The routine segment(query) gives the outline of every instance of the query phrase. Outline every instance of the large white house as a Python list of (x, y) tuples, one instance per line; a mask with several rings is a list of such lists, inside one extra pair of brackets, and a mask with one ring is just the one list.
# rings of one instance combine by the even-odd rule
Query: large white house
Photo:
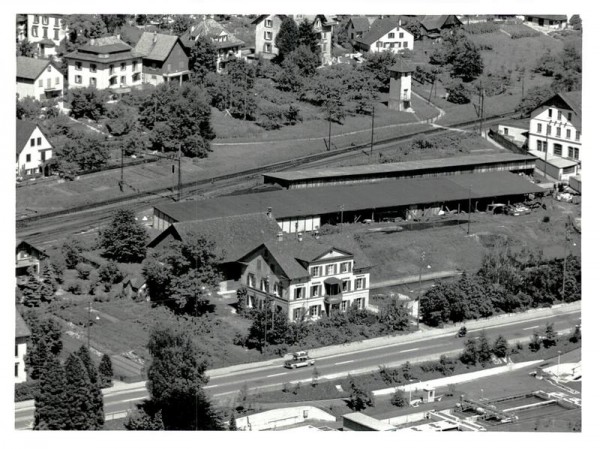
[(40, 56), (45, 57), (56, 55), (56, 49), (65, 38), (68, 32), (65, 15), (60, 14), (27, 14), (27, 39), (38, 46)]
[(405, 50), (413, 50), (414, 46), (414, 36), (402, 27), (402, 20), (398, 17), (391, 17), (376, 20), (371, 26), (370, 30), (359, 38), (355, 38), (355, 44), (358, 49), (365, 52), (371, 52), (375, 53), (379, 52), (388, 51), (395, 53)]
[(47, 163), (52, 157), (52, 153), (53, 147), (37, 125), (34, 123), (17, 119), (16, 124), (16, 175), (22, 177), (40, 174), (49, 175), (48, 170)]
[(261, 309), (267, 306), (271, 311), (283, 311), (289, 320), (316, 319), (337, 311), (344, 312), (354, 305), (361, 309), (369, 305), (369, 261), (352, 239), (348, 239), (342, 236), (330, 235), (317, 238), (308, 234), (285, 235), (281, 233), (275, 241), (267, 241), (250, 252), (239, 260), (243, 267), (239, 284), (247, 289), (247, 307)]
[(552, 166), (556, 168), (553, 177), (558, 180), (563, 180), (578, 173), (581, 167), (582, 136), (581, 131), (581, 91), (556, 94), (543, 103), (531, 113), (529, 129), (528, 146), (529, 153), (539, 158), (541, 164), (549, 164), (550, 168), (540, 165), (542, 171), (553, 170)]
[(54, 63), (48, 60), (19, 56), (17, 58), (17, 75), (16, 79), (17, 89), (17, 98), (31, 97), (38, 100), (42, 100), (59, 97), (63, 94), (64, 82), (64, 75), (58, 69)]
[(68, 62), (68, 78), (69, 88), (94, 86), (99, 89), (105, 89), (109, 88), (114, 90), (127, 91), (134, 86), (139, 86), (143, 83), (142, 74), (143, 68), (142, 55), (134, 51), (131, 47), (116, 36), (111, 36), (90, 40), (87, 44), (80, 47), (75, 51), (68, 54), (64, 57)]

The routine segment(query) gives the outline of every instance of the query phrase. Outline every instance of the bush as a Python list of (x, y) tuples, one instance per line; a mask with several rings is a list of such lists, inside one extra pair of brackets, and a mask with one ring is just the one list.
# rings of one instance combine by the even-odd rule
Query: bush
[(391, 404), (397, 407), (405, 407), (409, 405), (407, 400), (405, 397), (403, 392), (399, 390), (396, 390), (391, 399)]
[(116, 284), (122, 281), (124, 277), (123, 273), (120, 270), (115, 262), (111, 261), (101, 266), (98, 271), (98, 279), (104, 283)]
[(445, 86), (444, 86), (447, 92), (447, 101), (451, 103), (460, 104), (466, 104), (470, 102), (471, 92), (467, 85), (457, 80), (453, 80)]
[(77, 281), (71, 281), (66, 284), (65, 289), (66, 291), (71, 293), (75, 295), (81, 295), (84, 291), (84, 286), (81, 282)]
[(88, 280), (93, 269), (94, 268), (90, 265), (85, 263), (78, 263), (75, 268), (78, 273), (78, 277), (83, 280)]
[(34, 399), (36, 394), (39, 392), (39, 381), (35, 380), (29, 380), (26, 382), (15, 384), (15, 402), (25, 401)]
[(275, 104), (267, 103), (261, 103), (258, 113), (258, 119), (256, 123), (259, 126), (267, 130), (273, 130), (281, 128), (285, 122), (285, 117), (288, 110), (283, 106), (279, 106)]

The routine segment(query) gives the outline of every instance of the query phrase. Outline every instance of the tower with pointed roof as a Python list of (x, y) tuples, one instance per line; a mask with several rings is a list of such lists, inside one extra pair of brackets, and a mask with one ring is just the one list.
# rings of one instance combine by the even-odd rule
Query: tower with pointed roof
[(397, 111), (405, 111), (412, 112), (411, 103), (411, 90), (412, 74), (415, 70), (414, 64), (406, 61), (401, 58), (389, 69), (390, 73), (390, 84), (389, 91), (388, 108)]

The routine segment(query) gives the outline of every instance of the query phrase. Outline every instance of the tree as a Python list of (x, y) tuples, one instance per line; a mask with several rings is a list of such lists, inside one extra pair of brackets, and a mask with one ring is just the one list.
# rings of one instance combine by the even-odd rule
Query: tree
[(132, 16), (120, 14), (100, 14), (100, 18), (104, 23), (107, 29), (107, 33), (112, 34), (118, 29), (127, 24), (128, 19)]
[(393, 300), (391, 303), (386, 305), (380, 309), (379, 316), (379, 321), (387, 328), (388, 332), (402, 331), (408, 329), (410, 322), (410, 315), (406, 308), (398, 301)]
[(470, 337), (465, 341), (464, 349), (459, 358), (461, 362), (467, 365), (473, 365), (473, 366), (477, 364), (478, 356), (477, 339)]
[(460, 78), (465, 82), (471, 81), (483, 73), (483, 62), (480, 51), (474, 43), (465, 38), (459, 41), (453, 51), (451, 62), (452, 68), (451, 75), (454, 77)]
[(68, 29), (68, 35), (66, 51), (69, 52), (80, 46), (86, 44), (89, 40), (101, 37), (107, 35), (107, 27), (100, 15), (94, 14), (72, 14), (66, 16), (66, 29)]
[(311, 23), (305, 18), (298, 27), (298, 45), (307, 47), (312, 54), (318, 54), (319, 50), (319, 35), (314, 29)]
[(275, 46), (279, 49), (278, 59), (283, 61), (287, 55), (296, 49), (299, 44), (299, 36), (298, 27), (295, 21), (287, 15), (282, 21), (280, 29), (275, 38)]
[(99, 246), (104, 250), (103, 255), (107, 258), (121, 262), (133, 263), (140, 262), (146, 257), (146, 245), (149, 239), (148, 234), (144, 227), (137, 223), (135, 215), (132, 210), (121, 209), (114, 212), (111, 223), (105, 229), (100, 232), (99, 239)]
[(112, 363), (111, 359), (109, 355), (105, 353), (102, 357), (98, 369), (100, 381), (100, 387), (103, 388), (109, 387), (113, 385), (112, 376), (113, 378), (113, 372)]
[(413, 35), (415, 41), (416, 40), (420, 40), (422, 36), (422, 27), (420, 22), (415, 18), (411, 18), (404, 22), (402, 24), (402, 28), (403, 28)]
[(495, 356), (499, 358), (505, 358), (508, 354), (509, 349), (507, 340), (501, 335), (499, 335), (495, 341), (493, 346), (492, 351)]
[(285, 60), (297, 66), (299, 70), (299, 75), (304, 78), (309, 78), (315, 75), (317, 68), (320, 64), (319, 58), (309, 46), (301, 44), (298, 48), (287, 54)]
[(350, 397), (348, 401), (348, 404), (351, 409), (355, 411), (360, 411), (372, 405), (372, 399), (365, 390), (358, 385), (354, 379), (350, 377)]
[(152, 330), (147, 348), (153, 360), (149, 366), (147, 387), (153, 404), (162, 412), (162, 418), (166, 430), (222, 430), (222, 425), (203, 389), (208, 381), (205, 371), (207, 366), (202, 351), (194, 342), (191, 335), (184, 329), (175, 329), (160, 325)]
[(521, 113), (522, 116), (530, 115), (528, 114), (535, 109), (544, 102), (556, 94), (556, 91), (552, 88), (548, 86), (535, 86), (528, 90), (526, 94), (522, 99), (516, 109)]
[(233, 410), (231, 411), (228, 427), (229, 432), (230, 431), (236, 431), (238, 430), (237, 427), (235, 415)]
[(58, 356), (62, 349), (62, 329), (59, 323), (51, 318), (41, 318), (38, 312), (34, 310), (29, 310), (23, 316), (31, 332), (31, 338), (25, 358), (26, 365), (29, 370), (29, 377), (34, 380), (39, 379), (43, 372), (47, 361), (52, 357)]
[(209, 310), (209, 292), (217, 287), (220, 277), (218, 267), (221, 257), (216, 254), (215, 243), (202, 236), (186, 242), (175, 241), (165, 250), (151, 253), (144, 263), (143, 272), (150, 295), (153, 301), (162, 302), (180, 312), (196, 315), (202, 314)]
[(208, 72), (216, 72), (217, 67), (216, 67), (218, 55), (218, 52), (213, 42), (206, 36), (199, 36), (191, 50), (190, 59), (190, 68), (194, 74), (195, 78), (202, 84)]
[(300, 68), (291, 60), (287, 59), (283, 61), (281, 68), (277, 73), (275, 77), (277, 88), (283, 91), (299, 92), (304, 84), (304, 80), (301, 75)]
[(69, 428), (75, 430), (93, 430), (98, 429), (96, 419), (96, 411), (93, 404), (92, 387), (87, 371), (82, 361), (76, 354), (72, 353), (67, 359), (65, 365), (66, 383), (66, 391), (68, 402), (68, 410), (70, 418), (70, 423)]
[(56, 289), (56, 285), (55, 276), (49, 263), (44, 263), (41, 268), (41, 277), (40, 300), (43, 302), (49, 303), (54, 300), (54, 296)]
[(57, 357), (50, 357), (47, 361), (43, 374), (40, 380), (40, 386), (39, 393), (35, 398), (34, 424), (33, 430), (68, 430), (70, 427), (70, 416), (68, 402), (68, 388), (65, 370)]
[(113, 284), (117, 284), (123, 280), (124, 276), (117, 265), (114, 261), (109, 261), (108, 263), (101, 265), (98, 271), (98, 276), (100, 281), (104, 283)]
[(56, 146), (56, 157), (58, 161), (59, 170), (65, 173), (71, 173), (79, 171), (93, 170), (97, 170), (105, 166), (110, 158), (110, 151), (104, 136), (99, 135), (96, 133), (91, 133), (78, 129), (72, 129), (66, 139), (62, 140), (62, 144)]
[(444, 86), (448, 95), (447, 97), (447, 101), (452, 103), (459, 104), (466, 104), (470, 102), (472, 93), (467, 86), (463, 83), (457, 80), (452, 80)]
[(255, 312), (253, 321), (247, 335), (246, 343), (249, 348), (257, 348), (264, 352), (265, 340), (265, 327), (266, 329), (266, 335), (267, 339), (266, 344), (274, 346), (281, 345), (290, 345), (295, 343), (294, 336), (291, 326), (284, 312), (271, 311), (271, 307), (268, 303), (263, 309)]
[(371, 53), (372, 52), (367, 53), (364, 62), (359, 69), (370, 73), (374, 76), (377, 83), (377, 86), (380, 91), (385, 91), (389, 90), (389, 84), (390, 76), (389, 67), (393, 66), (397, 59), (399, 57), (390, 51), (383, 51), (385, 52)]
[(143, 430), (150, 431), (165, 430), (164, 424), (162, 418), (162, 412), (159, 410), (151, 414), (145, 409), (152, 407), (144, 403), (142, 404), (138, 404), (136, 409), (128, 413), (124, 427), (128, 430)]
[(313, 387), (316, 387), (318, 384), (318, 379), (320, 375), (320, 374), (316, 366), (313, 369), (311, 383)]
[(28, 307), (37, 307), (40, 305), (42, 296), (41, 297), (42, 284), (38, 278), (33, 268), (31, 266), (27, 271), (27, 278), (26, 283), (22, 284), (20, 287), (22, 294), (23, 300), (23, 304)]
[(122, 136), (135, 130), (138, 124), (138, 113), (137, 109), (119, 102), (115, 105), (108, 105), (106, 113), (108, 119), (105, 124), (111, 135), (116, 136)]
[(97, 368), (92, 360), (88, 347), (82, 345), (76, 353), (76, 354), (82, 362), (86, 369), (90, 382), (90, 390), (92, 405), (92, 411), (90, 416), (94, 416), (94, 428), (100, 429), (104, 424), (104, 410), (103, 397), (99, 381)]
[(546, 325), (543, 342), (544, 347), (547, 348), (553, 346), (555, 346), (557, 342), (557, 334), (554, 330), (554, 328), (553, 323), (547, 323)]
[(407, 400), (404, 394), (401, 390), (396, 390), (393, 395), (391, 399), (391, 404), (397, 407), (405, 407), (409, 405)]
[(541, 348), (541, 338), (538, 332), (534, 332), (531, 339), (529, 344), (529, 348), (531, 352), (536, 352), (540, 350)]
[(17, 100), (16, 113), (16, 118), (23, 120), (29, 120), (38, 123), (43, 115), (43, 103), (35, 98), (27, 96), (21, 99)]
[(491, 360), (492, 354), (492, 350), (486, 335), (482, 330), (478, 340), (477, 357), (478, 361), (482, 366), (486, 366)]
[(74, 269), (78, 263), (82, 261), (81, 253), (83, 249), (79, 241), (75, 239), (69, 239), (65, 240), (61, 248), (62, 255), (64, 256), (66, 267), (69, 269)]
[(16, 56), (33, 57), (34, 57), (35, 53), (35, 48), (34, 44), (30, 42), (26, 39), (22, 41), (17, 43), (16, 52)]
[(170, 26), (172, 33), (177, 36), (181, 36), (186, 33), (189, 28), (193, 25), (193, 18), (189, 15), (178, 15), (180, 14), (174, 16)]
[(67, 103), (69, 103), (70, 109), (70, 114), (77, 119), (85, 117), (97, 122), (103, 116), (107, 114), (107, 109), (108, 93), (103, 90), (98, 90), (94, 85), (82, 88), (74, 89), (69, 89), (67, 97)]
[(568, 23), (572, 26), (573, 30), (582, 31), (582, 21), (580, 16), (578, 15), (572, 15)]

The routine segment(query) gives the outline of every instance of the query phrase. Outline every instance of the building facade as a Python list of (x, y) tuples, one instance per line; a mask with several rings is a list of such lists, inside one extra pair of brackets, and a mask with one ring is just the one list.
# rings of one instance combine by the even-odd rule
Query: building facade
[(15, 275), (17, 276), (26, 275), (29, 269), (32, 268), (35, 274), (40, 274), (40, 261), (47, 257), (44, 252), (25, 241), (19, 241), (16, 245), (16, 260), (15, 258), (16, 270)]
[(525, 15), (525, 22), (535, 26), (541, 27), (550, 30), (556, 30), (565, 29), (568, 23), (566, 15)]
[(375, 53), (389, 51), (393, 53), (397, 53), (404, 50), (413, 50), (414, 46), (414, 36), (402, 27), (402, 21), (397, 18), (386, 18), (376, 20), (371, 26), (370, 30), (360, 38), (355, 39), (355, 44), (358, 49), (365, 52), (371, 52)]
[(412, 74), (415, 70), (414, 64), (407, 62), (401, 59), (389, 68), (390, 74), (390, 82), (388, 108), (397, 111), (412, 111), (411, 105), (412, 83)]
[(180, 84), (190, 76), (189, 63), (189, 53), (187, 49), (183, 44), (180, 38), (176, 36), (149, 32), (144, 32), (137, 43), (135, 49), (136, 53), (142, 55), (143, 66), (142, 70), (144, 83), (151, 84), (156, 86), (165, 82), (175, 81)]
[(142, 56), (137, 53), (127, 44), (114, 35), (106, 38), (91, 39), (89, 43), (72, 52), (64, 57), (68, 62), (68, 80), (69, 88), (74, 88), (94, 86), (99, 89), (109, 89), (126, 92), (129, 88), (142, 85), (142, 73), (143, 67)]
[(362, 38), (369, 30), (370, 26), (370, 22), (368, 18), (363, 16), (352, 16), (348, 21), (346, 25), (346, 32), (349, 40), (353, 41), (356, 39)]
[(263, 57), (270, 59), (278, 55), (279, 51), (275, 44), (275, 37), (279, 32), (282, 22), (286, 16), (274, 14), (270, 15), (260, 15), (251, 23), (256, 25), (255, 32), (255, 56)]
[(37, 100), (43, 100), (55, 98), (62, 96), (64, 91), (64, 75), (58, 69), (54, 63), (44, 59), (38, 59), (21, 56), (17, 56), (17, 75), (16, 79), (17, 99), (21, 99), (27, 97), (31, 97)]
[(45, 57), (56, 55), (56, 49), (67, 35), (68, 31), (65, 16), (60, 14), (27, 14), (27, 37), (30, 42), (37, 44), (40, 56)]
[[(564, 158), (571, 162), (576, 161), (581, 168), (582, 135), (581, 130), (581, 91), (558, 94), (550, 98), (532, 112), (530, 118), (528, 145), (529, 153), (545, 161), (557, 158)], [(561, 176), (568, 175), (577, 175), (577, 168), (572, 164), (560, 164), (564, 168)]]
[(16, 311), (15, 346), (15, 352), (14, 383), (21, 383), (27, 381), (27, 373), (25, 363), (25, 357), (27, 353), (27, 343), (31, 335), (31, 332), (27, 325), (18, 311)]
[(34, 123), (17, 119), (16, 124), (16, 176), (21, 177), (33, 176), (41, 174), (44, 175), (49, 175), (47, 164), (53, 155), (53, 147), (37, 125)]
[(317, 319), (335, 312), (346, 312), (353, 306), (363, 309), (368, 306), (370, 281), (367, 262), (357, 260), (358, 249), (349, 250), (339, 248), (308, 235), (303, 237), (301, 232), (297, 237), (293, 235), (289, 238), (280, 237), (277, 241), (265, 243), (239, 260), (244, 265), (239, 284), (247, 290), (246, 307), (262, 309), (267, 307), (273, 312), (282, 311), (289, 320)]

